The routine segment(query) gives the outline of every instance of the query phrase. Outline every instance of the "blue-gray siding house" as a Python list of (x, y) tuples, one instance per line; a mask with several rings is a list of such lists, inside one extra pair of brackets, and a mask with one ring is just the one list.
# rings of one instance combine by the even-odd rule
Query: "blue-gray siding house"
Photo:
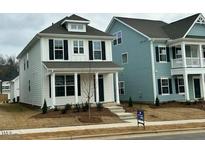
[(199, 13), (177, 21), (168, 24), (162, 21), (119, 17), (113, 17), (106, 31), (114, 36), (113, 45), (113, 61), (125, 68), (119, 75), (119, 92), (121, 101), (127, 101), (131, 96), (134, 101), (149, 102), (155, 102), (157, 96), (161, 102), (174, 101), (190, 101), (205, 98), (205, 82), (204, 78), (205, 72), (205, 19), (203, 15)]

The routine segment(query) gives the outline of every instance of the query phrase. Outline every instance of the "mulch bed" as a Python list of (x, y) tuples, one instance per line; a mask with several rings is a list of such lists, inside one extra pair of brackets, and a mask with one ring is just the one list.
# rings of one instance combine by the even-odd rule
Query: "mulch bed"
[[(83, 111), (77, 112), (72, 111), (74, 110), (68, 110), (67, 113), (63, 114), (62, 114), (60, 110), (59, 111), (55, 111), (51, 110), (52, 111), (49, 111), (45, 114), (43, 114), (41, 113), (34, 116), (31, 118), (53, 118), (70, 117), (87, 117), (89, 116), (89, 112), (88, 111), (84, 112)], [(117, 115), (113, 114), (110, 110), (106, 108), (102, 108), (102, 109), (103, 110), (99, 111), (98, 112), (96, 107), (92, 107), (90, 111), (92, 117), (97, 117), (106, 116), (113, 117), (117, 117)]]

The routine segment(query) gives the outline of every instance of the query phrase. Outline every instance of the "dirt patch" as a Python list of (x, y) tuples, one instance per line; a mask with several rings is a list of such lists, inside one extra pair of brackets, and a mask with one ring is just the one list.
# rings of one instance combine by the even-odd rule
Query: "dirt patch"
[(101, 117), (95, 117), (93, 116), (89, 117), (85, 116), (81, 116), (78, 118), (80, 122), (85, 123), (102, 123), (102, 121)]
[[(75, 126), (79, 126), (81, 125), (94, 124), (90, 122), (86, 123), (79, 121), (78, 117), (89, 117), (88, 112), (76, 112), (76, 113), (68, 111), (66, 114), (61, 114), (61, 111), (50, 111), (46, 114), (41, 114), (41, 110), (39, 108), (33, 107), (29, 105), (14, 103), (15, 104), (0, 104), (0, 130), (15, 129), (37, 128), (50, 127), (54, 127)], [(115, 114), (111, 113), (108, 109), (104, 109), (101, 111), (96, 111), (96, 108), (92, 108), (91, 111), (91, 116), (100, 117), (102, 121), (100, 122), (101, 124), (112, 123), (119, 123), (124, 122), (118, 118)]]
[(126, 112), (130, 112), (136, 114), (137, 109), (141, 109), (145, 111), (145, 120), (148, 121), (161, 121), (180, 120), (199, 119), (205, 119), (205, 111), (203, 107), (204, 106), (204, 102), (195, 102), (191, 103), (179, 102), (171, 102), (167, 103), (164, 103), (157, 107), (157, 106), (150, 104), (134, 104), (133, 107), (128, 107), (128, 105), (127, 103), (123, 103), (122, 105)]

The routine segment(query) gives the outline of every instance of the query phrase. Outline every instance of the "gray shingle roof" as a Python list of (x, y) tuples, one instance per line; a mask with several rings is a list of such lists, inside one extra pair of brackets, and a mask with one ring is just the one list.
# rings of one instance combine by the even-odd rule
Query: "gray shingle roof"
[(93, 68), (91, 69), (97, 68), (95, 69), (102, 68), (111, 68), (120, 69), (121, 67), (119, 65), (115, 64), (112, 62), (43, 62), (46, 66), (47, 68), (52, 69), (56, 69), (69, 68), (67, 69), (72, 68), (81, 68), (79, 69), (86, 68)]
[(138, 19), (132, 18), (116, 17), (118, 19), (122, 21), (130, 26), (135, 29), (141, 32), (147, 36), (151, 38), (168, 38), (167, 34), (165, 33), (161, 27), (167, 24), (168, 23), (166, 23), (162, 21), (152, 20)]
[(67, 18), (70, 20), (78, 20), (85, 21), (89, 21), (89, 20), (81, 17), (75, 14), (73, 14)]
[(40, 33), (57, 34), (62, 34), (79, 35), (83, 35), (100, 36), (113, 36), (109, 34), (92, 27), (88, 25), (86, 25), (86, 32), (69, 32), (66, 28), (65, 26), (61, 25), (61, 23), (65, 20), (86, 20), (87, 22), (87, 19), (85, 19), (76, 15), (71, 15), (70, 17), (66, 17), (64, 18), (52, 25), (40, 32)]
[(183, 19), (176, 21), (172, 23), (168, 24), (162, 21), (154, 20), (148, 20), (131, 18), (117, 17), (116, 18), (127, 24), (133, 28), (141, 32), (151, 38), (166, 38), (175, 39), (183, 37), (200, 14), (198, 14), (200, 13), (193, 15)]
[(196, 14), (194, 15), (193, 15), (183, 19), (177, 21), (169, 24), (163, 27), (164, 31), (166, 32), (169, 37), (169, 38), (173, 39), (182, 38), (186, 33), (189, 29), (200, 14)]

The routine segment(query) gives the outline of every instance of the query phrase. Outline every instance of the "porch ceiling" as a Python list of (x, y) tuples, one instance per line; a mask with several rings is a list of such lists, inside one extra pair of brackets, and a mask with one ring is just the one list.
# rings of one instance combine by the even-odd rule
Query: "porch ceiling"
[(113, 63), (114, 62), (43, 62), (45, 66), (46, 66), (48, 70), (66, 70), (70, 71), (79, 70), (90, 70), (88, 69), (93, 70), (113, 70), (117, 71), (118, 70), (122, 70), (123, 68), (118, 65)]

